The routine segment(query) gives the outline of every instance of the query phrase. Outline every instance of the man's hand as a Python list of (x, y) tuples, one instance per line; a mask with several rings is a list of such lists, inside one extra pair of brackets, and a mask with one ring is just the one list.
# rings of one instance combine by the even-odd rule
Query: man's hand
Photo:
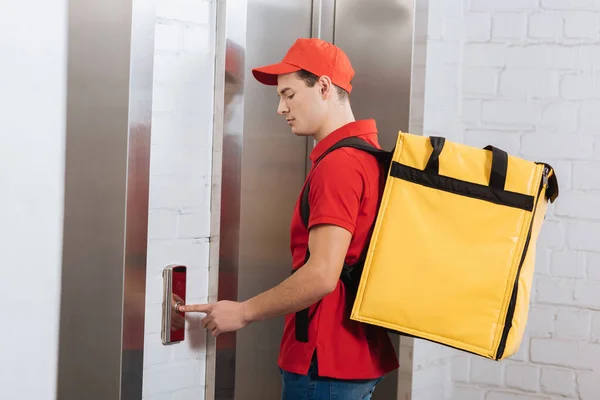
[(222, 333), (236, 331), (251, 323), (299, 311), (317, 302), (336, 288), (352, 236), (348, 230), (334, 225), (320, 225), (313, 228), (309, 235), (309, 247), (311, 256), (307, 263), (279, 285), (242, 303), (229, 301), (221, 301), (215, 304), (190, 305), (180, 306), (179, 310), (183, 312), (198, 312), (207, 314), (202, 323), (205, 328), (211, 329), (213, 336), (217, 336)]
[(230, 301), (220, 301), (214, 304), (204, 304), (180, 306), (179, 310), (183, 312), (198, 312), (207, 314), (201, 321), (204, 328), (212, 330), (212, 335), (216, 337), (222, 333), (237, 331), (249, 324), (245, 314), (245, 307), (242, 303)]

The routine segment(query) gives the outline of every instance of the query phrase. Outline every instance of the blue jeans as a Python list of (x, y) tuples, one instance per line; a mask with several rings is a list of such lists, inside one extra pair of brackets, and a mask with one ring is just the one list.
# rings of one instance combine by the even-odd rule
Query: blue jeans
[(377, 384), (381, 382), (383, 378), (371, 380), (341, 380), (322, 377), (318, 377), (317, 370), (316, 358), (313, 358), (308, 375), (301, 375), (281, 370), (282, 378), (282, 400), (370, 400)]

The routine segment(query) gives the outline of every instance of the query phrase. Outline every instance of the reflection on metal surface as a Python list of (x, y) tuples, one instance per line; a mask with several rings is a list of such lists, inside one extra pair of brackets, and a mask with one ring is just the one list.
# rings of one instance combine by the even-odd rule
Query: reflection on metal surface
[[(252, 79), (247, 79), (244, 88), (244, 112), (243, 117), (240, 234), (238, 280), (238, 296), (240, 300), (245, 300), (277, 285), (288, 277), (291, 264), (290, 243), (290, 222), (297, 197), (305, 178), (306, 152), (306, 139), (292, 134), (284, 118), (277, 114), (278, 99), (276, 88), (262, 85)], [(270, 1), (248, 0), (247, 25), (246, 72), (252, 67), (280, 61), (289, 48), (297, 38), (311, 36), (312, 2), (305, 0), (288, 0)], [(280, 398), (281, 378), (277, 366), (277, 361), (283, 329), (283, 318), (277, 318), (248, 326), (237, 334), (235, 400), (274, 399)]]
[(149, 147), (154, 41), (154, 0), (111, 0), (95, 1), (71, 0), (69, 6), (68, 87), (63, 266), (57, 398), (68, 400), (140, 399), (142, 389), (144, 316), (145, 308), (145, 276), (149, 159)]
[[(238, 278), (241, 177), (243, 117), (244, 100), (243, 96), (245, 69), (246, 0), (227, 0), (226, 5), (226, 32), (224, 77), (223, 120), (221, 183), (221, 199), (218, 294), (218, 300), (238, 300)], [(234, 399), (236, 333), (223, 333), (216, 339), (215, 381), (214, 396), (215, 400)]]
[[(277, 96), (274, 88), (262, 86), (253, 80), (243, 79), (251, 66), (279, 61), (296, 38), (310, 36), (312, 11), (310, 1), (288, 0), (269, 2), (257, 0), (228, 0), (227, 5), (227, 39), (225, 98), (225, 120), (223, 142), (219, 277), (219, 299), (235, 299), (244, 300), (276, 285), (288, 276), (291, 262), (289, 251), (289, 223), (296, 198), (305, 176), (306, 154), (306, 139), (294, 137), (285, 122), (276, 112)], [(239, 400), (276, 398), (280, 397), (280, 376), (277, 367), (277, 358), (283, 325), (281, 318), (248, 327), (236, 334), (220, 335), (217, 341), (215, 395), (216, 400), (234, 399)]]
[(126, 207), (124, 284), (123, 295), (122, 359), (121, 380), (121, 400), (137, 400), (142, 398), (146, 281), (149, 196), (150, 158), (154, 45), (155, 0), (133, 0), (132, 10), (131, 57), (131, 64), (129, 80), (129, 132)]
[(182, 342), (185, 338), (185, 323), (184, 314), (178, 311), (178, 306), (186, 304), (186, 292), (187, 270), (186, 266), (176, 265), (168, 265), (163, 271), (163, 292), (162, 311), (161, 334), (161, 340), (164, 345)]
[(322, 39), (329, 42), (334, 42), (334, 26), (335, 18), (334, 20), (336, 0), (312, 0), (312, 14), (311, 29), (312, 37)]
[[(223, 167), (223, 145), (224, 127), (227, 123), (225, 115), (231, 101), (225, 101), (226, 86), (231, 85), (226, 82), (225, 71), (227, 50), (226, 19), (227, 6), (228, 0), (217, 0), (215, 7), (216, 22), (215, 45), (213, 120), (211, 190), (211, 209), (209, 258), (208, 285), (208, 302), (213, 303), (218, 300), (219, 284), (221, 278), (220, 266), (221, 246), (221, 222), (222, 212), (221, 207), (223, 179), (222, 175)], [(214, 400), (216, 396), (216, 386), (224, 386), (215, 384), (217, 377), (216, 373), (217, 359), (217, 340), (211, 335), (207, 335), (206, 349), (205, 400)], [(240, 68), (243, 72), (243, 62)]]
[(399, 130), (408, 131), (409, 121), (410, 101), (415, 0), (370, 0), (366, 2), (362, 0), (345, 0), (336, 2), (335, 31), (335, 44), (343, 48), (350, 58), (357, 75), (353, 81), (352, 106), (357, 119), (376, 118), (381, 145), (390, 150), (394, 145)]

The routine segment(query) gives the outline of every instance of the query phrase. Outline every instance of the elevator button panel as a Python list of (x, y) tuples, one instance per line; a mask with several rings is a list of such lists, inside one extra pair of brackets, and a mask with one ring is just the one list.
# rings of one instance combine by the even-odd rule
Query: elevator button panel
[(178, 307), (185, 304), (186, 298), (186, 289), (187, 267), (180, 265), (169, 265), (163, 269), (163, 290), (161, 335), (162, 343), (166, 345), (180, 342), (185, 339), (185, 316), (183, 312), (178, 311)]

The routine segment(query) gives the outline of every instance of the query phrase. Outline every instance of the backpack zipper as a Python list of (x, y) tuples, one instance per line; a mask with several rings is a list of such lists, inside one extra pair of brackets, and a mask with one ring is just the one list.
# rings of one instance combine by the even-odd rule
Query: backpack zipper
[(513, 286), (511, 297), (504, 324), (504, 327), (501, 339), (496, 355), (496, 360), (501, 359), (504, 353), (509, 333), (512, 326), (512, 320), (515, 312), (518, 289), (518, 283), (522, 267), (527, 254), (531, 238), (537, 205), (540, 200), (540, 195), (544, 187), (548, 186), (548, 178), (549, 170), (547, 166), (545, 166), (542, 175), (542, 179), (540, 183), (536, 202), (535, 202), (532, 216), (525, 244)]

